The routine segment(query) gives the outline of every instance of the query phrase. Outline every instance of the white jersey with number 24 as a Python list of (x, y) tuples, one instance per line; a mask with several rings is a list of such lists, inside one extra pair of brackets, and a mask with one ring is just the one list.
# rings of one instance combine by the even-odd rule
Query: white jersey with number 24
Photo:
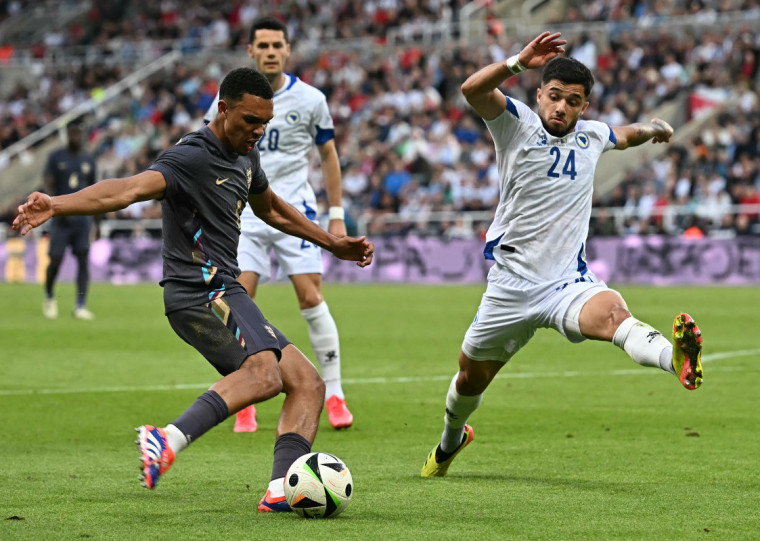
[(499, 117), (486, 122), (495, 144), (500, 183), (500, 200), (486, 238), (485, 256), (501, 265), (517, 276), (535, 283), (552, 281), (562, 277), (583, 276), (586, 272), (585, 245), (589, 224), (595, 167), (602, 153), (615, 147), (616, 139), (610, 127), (603, 122), (578, 120), (573, 132), (563, 137), (554, 137), (545, 130), (539, 116), (526, 105), (512, 98), (507, 98), (507, 108)]

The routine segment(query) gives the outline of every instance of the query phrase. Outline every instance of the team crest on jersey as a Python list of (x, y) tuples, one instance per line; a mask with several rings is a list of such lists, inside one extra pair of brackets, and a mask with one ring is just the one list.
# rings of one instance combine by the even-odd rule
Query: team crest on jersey
[(580, 148), (585, 149), (589, 147), (590, 141), (588, 135), (584, 132), (578, 132), (575, 136), (576, 143)]
[(248, 167), (245, 172), (246, 174), (246, 180), (249, 190), (252, 182), (252, 168)]
[(300, 115), (297, 111), (293, 110), (288, 112), (285, 116), (285, 117), (287, 123), (292, 125), (297, 124), (300, 120)]
[(91, 165), (87, 162), (83, 162), (81, 165), (81, 170), (82, 174), (87, 175), (90, 173), (91, 169)]

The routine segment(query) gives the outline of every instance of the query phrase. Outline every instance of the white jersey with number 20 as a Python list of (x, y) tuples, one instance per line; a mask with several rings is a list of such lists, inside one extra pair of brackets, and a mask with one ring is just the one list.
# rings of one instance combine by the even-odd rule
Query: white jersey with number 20
[(539, 116), (526, 105), (508, 97), (506, 111), (486, 124), (494, 140), (500, 181), (500, 200), (486, 238), (485, 257), (492, 259), (518, 277), (537, 283), (555, 280), (562, 277), (583, 276), (587, 271), (585, 259), (585, 243), (588, 232), (595, 167), (602, 153), (615, 147), (616, 139), (610, 127), (603, 122), (578, 120), (573, 132), (563, 137), (554, 137), (545, 130)]

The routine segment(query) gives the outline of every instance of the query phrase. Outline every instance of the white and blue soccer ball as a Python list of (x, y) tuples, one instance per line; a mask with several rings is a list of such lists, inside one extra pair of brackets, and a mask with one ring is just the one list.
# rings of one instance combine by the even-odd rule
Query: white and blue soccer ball
[(298, 458), (290, 467), (285, 478), (285, 496), (288, 503), (294, 512), (305, 518), (324, 518), (336, 516), (344, 511), (351, 500), (354, 487), (351, 474), (344, 462), (335, 456), (324, 452), (312, 452)]

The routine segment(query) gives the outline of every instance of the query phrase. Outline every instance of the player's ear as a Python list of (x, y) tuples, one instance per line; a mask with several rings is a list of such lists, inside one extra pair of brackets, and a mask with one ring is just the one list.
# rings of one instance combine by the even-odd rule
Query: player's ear
[(254, 57), (254, 50), (252, 42), (247, 45), (247, 53), (249, 57), (253, 59)]
[(226, 113), (228, 109), (228, 105), (226, 101), (221, 99), (218, 102), (218, 115), (220, 116), (225, 115), (226, 117)]

